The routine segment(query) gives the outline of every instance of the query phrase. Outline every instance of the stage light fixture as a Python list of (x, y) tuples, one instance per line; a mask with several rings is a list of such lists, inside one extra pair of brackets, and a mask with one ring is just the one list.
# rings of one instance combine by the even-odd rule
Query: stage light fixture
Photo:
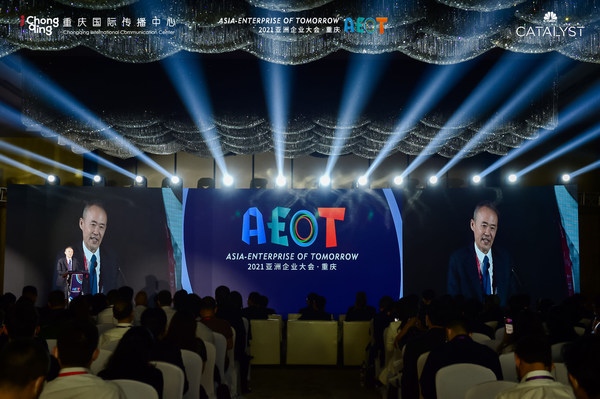
[(229, 187), (233, 185), (234, 181), (233, 177), (231, 175), (227, 174), (223, 177), (223, 182), (224, 186)]
[(48, 185), (53, 185), (51, 186), (60, 185), (60, 180), (57, 176), (53, 175), (48, 175), (46, 179), (47, 186)]
[(171, 186), (175, 186), (180, 185), (181, 181), (181, 180), (178, 176), (174, 175), (173, 174), (170, 179)]
[(95, 175), (92, 179), (92, 186), (101, 187), (105, 186), (105, 182), (106, 184), (104, 177), (103, 177), (99, 175)]
[(147, 179), (144, 177), (139, 175), (135, 177), (134, 182), (134, 187), (147, 187)]
[(513, 173), (508, 176), (508, 181), (511, 183), (516, 183), (518, 179), (517, 175)]
[(403, 184), (404, 180), (402, 176), (399, 175), (394, 177), (393, 182), (395, 185), (399, 186)]
[(429, 184), (433, 186), (437, 184), (438, 182), (438, 177), (434, 175), (432, 175), (428, 180)]
[(481, 176), (479, 175), (474, 175), (472, 178), (472, 182), (475, 184), (479, 184), (481, 181)]
[(331, 183), (331, 179), (329, 175), (324, 175), (320, 177), (319, 181), (319, 185), (322, 187), (326, 187), (330, 185)]
[(363, 175), (358, 178), (357, 183), (359, 187), (363, 187), (367, 185), (368, 183), (368, 179), (366, 175)]
[(283, 187), (286, 185), (287, 181), (287, 179), (282, 175), (278, 175), (276, 179), (276, 185), (279, 187)]
[(567, 183), (571, 180), (571, 176), (568, 174), (566, 173), (561, 176), (561, 180), (565, 183)]

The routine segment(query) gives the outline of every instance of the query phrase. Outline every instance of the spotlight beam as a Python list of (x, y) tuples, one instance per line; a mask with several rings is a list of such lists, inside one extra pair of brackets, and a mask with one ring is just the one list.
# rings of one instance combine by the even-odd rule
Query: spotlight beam
[(93, 179), (95, 175), (83, 171), (72, 167), (47, 158), (40, 155), (21, 148), (5, 142), (0, 141), (0, 148), (10, 152), (36, 161), (44, 164), (64, 170), (72, 173), (78, 175), (78, 174), (82, 175), (87, 178)]
[(273, 135), (273, 141), (277, 170), (278, 175), (283, 175), (284, 171), (285, 134), (288, 120), (290, 91), (290, 67), (285, 65), (268, 63), (265, 61), (260, 61), (263, 83), (265, 87), (265, 94)]
[(387, 57), (382, 63), (381, 58), (372, 55), (354, 54), (349, 65), (342, 94), (335, 136), (332, 143), (332, 151), (328, 159), (324, 175), (330, 175), (351, 132), (351, 128), (373, 94), (379, 80), (383, 74), (384, 69), (387, 64)]
[[(119, 166), (112, 163), (96, 154), (64, 137), (58, 133), (42, 125), (39, 125), (39, 130), (48, 133), (46, 139), (56, 136), (60, 137), (63, 142), (75, 149), (85, 157), (90, 159), (102, 165), (123, 175), (133, 179), (135, 175)], [(1, 103), (0, 104), (0, 117), (6, 122), (17, 129), (21, 130), (23, 129), (22, 122), (24, 120), (30, 125), (38, 124), (38, 122), (33, 120), (10, 107)]]
[(595, 169), (600, 168), (600, 160), (597, 161), (569, 174), (571, 178), (572, 179), (584, 173), (586, 173)]
[(558, 157), (572, 150), (600, 137), (600, 124), (599, 124), (584, 133), (576, 137), (565, 144), (561, 147), (552, 152), (518, 172), (516, 174), (519, 178), (533, 170)]
[(56, 84), (48, 77), (44, 75), (22, 59), (20, 67), (17, 61), (11, 56), (6, 56), (3, 61), (13, 68), (22, 70), (23, 77), (36, 87), (37, 93), (56, 109), (68, 116), (74, 116), (80, 121), (90, 125), (99, 131), (108, 139), (114, 141), (121, 147), (125, 148), (137, 157), (144, 163), (166, 176), (172, 176), (169, 172), (163, 168), (114, 130), (65, 90)]
[[(425, 148), (408, 166), (403, 172), (402, 177), (405, 178), (413, 171), (430, 157), (431, 150), (444, 144), (448, 139), (452, 131), (445, 129), (448, 127), (460, 126), (464, 122), (467, 117), (475, 112), (480, 114), (485, 113), (492, 107), (497, 99), (502, 93), (502, 91), (506, 91), (511, 87), (505, 83), (511, 80), (511, 76), (517, 72), (516, 69), (522, 68), (521, 63), (518, 62), (516, 55), (508, 53), (492, 68), (469, 96), (454, 113), (444, 126)], [(489, 98), (492, 91), (497, 97), (492, 99)]]
[(552, 77), (557, 70), (560, 70), (566, 66), (568, 62), (567, 58), (562, 56), (557, 56), (552, 62), (547, 65), (540, 71), (534, 71), (531, 78), (528, 83), (519, 90), (480, 130), (441, 170), (435, 174), (439, 177), (444, 174), (461, 160), (462, 160), (467, 153), (486, 138), (489, 133), (490, 133), (504, 121), (511, 120), (528, 102), (537, 99), (541, 93), (538, 89), (548, 84), (548, 80)]
[[(402, 115), (395, 127), (395, 133), (390, 136), (383, 148), (370, 165), (365, 175), (370, 176), (373, 172), (396, 146), (406, 135), (408, 130), (413, 126), (442, 99), (467, 71), (469, 67), (457, 64), (438, 67), (426, 75), (415, 90), (412, 98), (416, 98)], [(435, 72), (435, 76), (430, 76)]]
[(212, 108), (210, 102), (206, 83), (200, 65), (192, 65), (181, 57), (171, 56), (163, 60), (162, 64), (169, 78), (176, 89), (182, 101), (193, 121), (198, 128), (214, 159), (223, 175), (229, 175), (227, 169), (212, 115)]
[(25, 171), (29, 173), (34, 174), (40, 177), (45, 180), (48, 176), (48, 174), (42, 172), (27, 165), (0, 154), (0, 162), (2, 162), (8, 164), (17, 168)]
[(520, 147), (512, 150), (507, 154), (496, 161), (482, 172), (479, 174), (483, 177), (493, 172), (509, 162), (522, 155), (531, 149), (541, 144), (589, 115), (593, 112), (597, 112), (596, 106), (600, 101), (600, 83), (597, 83), (569, 105), (564, 111), (559, 112), (558, 119), (560, 124), (553, 130), (547, 130), (539, 129), (540, 135), (537, 139), (528, 141)]

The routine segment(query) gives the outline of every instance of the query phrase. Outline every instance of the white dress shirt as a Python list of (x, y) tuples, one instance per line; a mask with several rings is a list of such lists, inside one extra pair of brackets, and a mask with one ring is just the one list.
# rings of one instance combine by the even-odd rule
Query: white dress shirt
[(537, 370), (526, 374), (520, 383), (516, 386), (500, 393), (496, 397), (496, 399), (574, 399), (575, 397), (571, 387), (555, 381), (551, 373), (545, 370)]
[(97, 399), (126, 399), (125, 395), (118, 385), (110, 381), (106, 381), (99, 377), (92, 374), (90, 370), (80, 367), (75, 367), (61, 369), (58, 377), (50, 382), (46, 383), (41, 394), (40, 399), (88, 399), (92, 398)]
[(490, 292), (493, 294), (497, 294), (497, 289), (498, 288), (494, 289), (493, 284), (493, 263), (492, 252), (491, 247), (487, 254), (485, 254), (481, 251), (479, 249), (475, 243), (474, 244), (475, 250), (478, 261), (480, 272), (483, 273), (483, 269), (484, 257), (487, 256), (489, 263), (489, 276)]
[[(99, 247), (94, 254), (86, 247), (85, 242), (82, 242), (85, 259), (86, 270), (91, 274), (92, 273), (91, 264), (91, 259), (92, 255), (96, 255), (96, 272), (97, 292), (99, 293), (101, 292), (99, 288), (100, 280), (100, 269), (101, 265), (100, 252)], [(90, 283), (91, 281), (91, 275), (90, 277)]]

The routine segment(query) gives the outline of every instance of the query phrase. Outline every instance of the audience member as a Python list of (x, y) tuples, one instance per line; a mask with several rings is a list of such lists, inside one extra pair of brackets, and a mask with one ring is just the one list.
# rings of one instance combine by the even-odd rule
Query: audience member
[(380, 365), (383, 366), (384, 359), (383, 355), (385, 350), (383, 332), (395, 318), (392, 315), (394, 300), (388, 296), (383, 296), (379, 302), (379, 313), (376, 314), (373, 319), (373, 328), (374, 344), (369, 352), (369, 356), (371, 364), (377, 358), (381, 359)]
[(143, 289), (136, 294), (134, 302), (135, 305), (134, 310), (134, 325), (140, 326), (141, 322), (141, 316), (148, 307), (148, 298), (147, 294)]
[(44, 385), (44, 381), (48, 372), (50, 361), (49, 355), (46, 348), (45, 348), (33, 339), (18, 339), (10, 342), (0, 351), (0, 399), (34, 399), (38, 398)]
[(448, 342), (431, 351), (428, 357), (421, 375), (420, 385), (422, 394), (425, 399), (432, 399), (437, 397), (435, 383), (435, 376), (438, 370), (446, 366), (459, 363), (470, 363), (479, 365), (492, 369), (498, 380), (502, 380), (502, 372), (498, 356), (493, 350), (486, 346), (474, 342), (470, 337), (468, 329), (468, 324), (464, 318), (456, 318), (446, 326), (446, 331)]
[(185, 306), (185, 302), (187, 298), (188, 294), (186, 290), (183, 289), (176, 291), (173, 297), (173, 308), (177, 311), (181, 310)]
[(119, 300), (119, 292), (115, 289), (111, 289), (107, 294), (106, 299), (107, 297), (108, 306), (100, 312), (97, 316), (97, 324), (117, 324), (117, 320), (114, 318), (113, 311), (114, 304)]
[(298, 313), (302, 314), (306, 311), (308, 310), (312, 310), (314, 306), (314, 302), (319, 295), (315, 293), (310, 293), (307, 295), (306, 302), (306, 307), (300, 309)]
[(38, 295), (38, 291), (36, 287), (29, 285), (28, 286), (24, 286), (22, 290), (22, 296), (31, 300), (34, 306), (35, 306), (37, 299)]
[(104, 332), (100, 337), (99, 344), (99, 349), (114, 341), (119, 341), (129, 329), (133, 326), (132, 322), (134, 317), (132, 303), (120, 300), (115, 303), (113, 310), (113, 315), (117, 322), (115, 327)]
[(163, 309), (167, 317), (167, 330), (171, 320), (176, 311), (171, 307), (172, 303), (172, 299), (171, 292), (167, 290), (161, 290), (156, 297), (157, 306)]
[(48, 296), (48, 307), (43, 313), (40, 318), (40, 331), (39, 336), (45, 339), (56, 339), (60, 330), (65, 322), (70, 319), (70, 313), (65, 308), (67, 302), (63, 291), (59, 290), (54, 290)]
[(514, 352), (516, 343), (521, 339), (530, 335), (541, 336), (545, 335), (544, 327), (539, 314), (528, 309), (524, 309), (517, 314), (515, 318), (512, 319), (512, 333), (508, 333), (505, 326), (504, 336), (500, 344), (497, 349), (497, 353), (500, 354)]
[(242, 316), (249, 320), (258, 319), (268, 319), (268, 313), (266, 308), (260, 306), (261, 296), (258, 292), (251, 292), (248, 297), (247, 302), (247, 307), (242, 310)]
[(367, 297), (366, 293), (361, 291), (356, 293), (356, 297), (354, 305), (347, 309), (345, 321), (367, 321), (372, 320), (376, 312), (375, 308), (367, 304)]
[(580, 337), (579, 339), (565, 346), (563, 356), (568, 372), (568, 377), (573, 389), (575, 396), (579, 399), (600, 399), (600, 337), (596, 335)]
[(562, 305), (558, 305), (550, 309), (546, 323), (547, 326), (551, 344), (566, 342), (571, 342), (579, 338), (574, 329), (574, 324), (569, 313), (569, 309)]
[(312, 302), (312, 308), (305, 310), (300, 317), (299, 320), (313, 320), (332, 321), (332, 315), (325, 311), (326, 300), (325, 297), (318, 295)]
[(200, 320), (202, 323), (213, 331), (222, 334), (226, 338), (228, 350), (234, 348), (233, 335), (231, 325), (226, 321), (216, 317), (216, 311), (217, 305), (215, 299), (207, 295), (206, 297), (202, 298), (200, 305)]
[(163, 377), (161, 371), (154, 366), (150, 364), (150, 352), (154, 343), (153, 338), (149, 330), (144, 327), (131, 327), (122, 337), (104, 369), (98, 375), (105, 380), (126, 379), (139, 381), (150, 385), (155, 388), (160, 398), (162, 398), (163, 388)]
[(65, 327), (59, 335), (57, 341), (57, 345), (54, 349), (53, 354), (57, 358), (61, 368), (58, 378), (46, 384), (40, 397), (42, 399), (126, 399), (125, 395), (117, 385), (92, 374), (89, 369), (92, 362), (98, 357), (98, 332), (96, 327), (90, 320), (71, 320)]
[(518, 341), (515, 349), (515, 362), (518, 376), (521, 381), (520, 384), (497, 395), (495, 399), (532, 399), (536, 398), (553, 399), (574, 399), (573, 391), (570, 387), (554, 380), (551, 371), (553, 367), (551, 349), (550, 344), (546, 336), (539, 336), (531, 335), (523, 338)]

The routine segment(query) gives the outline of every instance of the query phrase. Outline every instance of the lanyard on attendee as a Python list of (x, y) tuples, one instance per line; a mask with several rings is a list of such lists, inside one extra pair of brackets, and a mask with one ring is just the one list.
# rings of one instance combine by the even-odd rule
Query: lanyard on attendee
[(62, 377), (75, 375), (88, 374), (88, 372), (84, 371), (75, 371), (73, 372), (60, 373), (58, 376), (58, 377)]
[(526, 379), (525, 381), (529, 381), (543, 379), (553, 380), (554, 382), (554, 378), (550, 376), (535, 376), (527, 378)]

